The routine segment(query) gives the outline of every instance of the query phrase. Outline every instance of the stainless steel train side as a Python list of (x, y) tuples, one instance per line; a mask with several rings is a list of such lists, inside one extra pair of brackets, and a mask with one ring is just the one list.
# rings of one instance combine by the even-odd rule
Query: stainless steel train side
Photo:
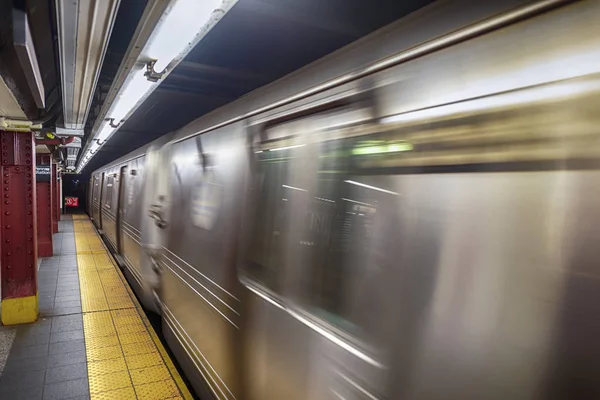
[(442, 398), (531, 399), (600, 398), (598, 305), (600, 301), (599, 270), (595, 244), (600, 238), (598, 211), (600, 152), (600, 38), (596, 32), (600, 3), (591, 0), (576, 2), (440, 2), (306, 68), (189, 124), (169, 137), (94, 171), (91, 182), (91, 216), (123, 258), (128, 275), (151, 308), (157, 296), (166, 339), (198, 392), (219, 399), (434, 399)]

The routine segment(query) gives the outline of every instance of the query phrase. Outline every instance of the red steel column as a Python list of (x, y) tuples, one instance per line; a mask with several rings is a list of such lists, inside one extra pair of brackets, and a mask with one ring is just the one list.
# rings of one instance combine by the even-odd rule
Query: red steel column
[(38, 317), (36, 233), (36, 214), (35, 201), (36, 191), (34, 171), (34, 153), (33, 134), (4, 131), (0, 131), (1, 155), (0, 169), (2, 176), (2, 201), (0, 205), (1, 214), (0, 243), (1, 319), (4, 325), (34, 322)]
[(44, 167), (51, 169), (51, 156), (48, 154), (39, 154), (35, 157), (37, 162), (36, 167), (36, 179), (37, 222), (38, 257), (49, 257), (53, 255), (52, 234), (52, 193), (51, 174), (49, 170), (46, 176)]
[(57, 170), (57, 166), (54, 162), (51, 166), (51, 189), (53, 197), (52, 200), (51, 214), (52, 226), (52, 233), (58, 233), (58, 223), (59, 217), (57, 211), (57, 202), (58, 198), (57, 195), (58, 189)]
[(56, 200), (55, 208), (56, 212), (57, 228), (57, 232), (58, 230), (58, 221), (60, 221), (61, 213), (61, 189), (62, 181), (61, 174), (57, 173), (55, 198)]

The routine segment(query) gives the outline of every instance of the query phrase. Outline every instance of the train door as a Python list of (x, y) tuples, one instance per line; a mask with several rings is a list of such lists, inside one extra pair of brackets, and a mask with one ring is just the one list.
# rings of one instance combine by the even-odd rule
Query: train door
[[(330, 111), (276, 124), (263, 130), (253, 149), (258, 162), (253, 185), (257, 201), (250, 214), (255, 220), (247, 247), (247, 255), (242, 272), (243, 282), (251, 291), (246, 351), (248, 363), (246, 373), (249, 398), (323, 399), (340, 398), (379, 398), (370, 390), (384, 387), (385, 368), (378, 358), (371, 331), (376, 330), (384, 316), (375, 310), (356, 306), (357, 302), (375, 304), (378, 298), (376, 283), (379, 277), (364, 265), (369, 228), (374, 211), (372, 204), (352, 196), (347, 180), (349, 146), (344, 142), (336, 141), (344, 127), (352, 125), (351, 130), (357, 130), (357, 123), (369, 120), (372, 112), (368, 106), (350, 104)], [(373, 316), (373, 322), (367, 322), (369, 313)], [(323, 140), (331, 135), (332, 140)]]
[(98, 175), (93, 175), (92, 180), (91, 203), (91, 215), (94, 222), (99, 228), (100, 219), (99, 215), (100, 213), (99, 209), (100, 205), (100, 191), (101, 193), (100, 176)]
[(99, 184), (98, 205), (98, 229), (102, 229), (102, 201), (104, 194), (105, 176), (105, 172), (102, 172), (101, 179)]
[[(88, 185), (86, 200), (86, 211), (90, 217), (92, 221), (94, 220), (93, 213), (93, 205), (94, 189), (95, 177), (96, 176), (92, 175), (89, 181), (87, 187)], [(61, 183), (61, 193), (62, 191), (62, 181)], [(62, 199), (62, 193), (59, 198)], [(62, 202), (61, 204), (61, 209), (62, 207)]]
[(141, 235), (140, 272), (144, 294), (142, 301), (145, 307), (156, 312), (160, 312), (158, 293), (160, 289), (160, 273), (158, 260), (162, 245), (162, 229), (165, 225), (166, 205), (165, 200), (167, 196), (165, 192), (159, 190), (160, 184), (161, 170), (165, 168), (162, 164), (163, 153), (160, 147), (154, 145), (146, 152), (144, 171), (144, 183), (142, 201), (142, 211), (140, 225)]
[(123, 227), (122, 225), (124, 210), (125, 201), (124, 200), (127, 184), (127, 178), (128, 166), (126, 165), (120, 168), (120, 170), (117, 206), (116, 241), (118, 254), (122, 254), (122, 247), (123, 249), (122, 238)]

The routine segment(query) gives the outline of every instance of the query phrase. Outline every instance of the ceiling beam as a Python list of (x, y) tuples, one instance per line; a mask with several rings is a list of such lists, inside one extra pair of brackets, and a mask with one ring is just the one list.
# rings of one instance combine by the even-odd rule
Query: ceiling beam
[(321, 13), (313, 12), (316, 10), (303, 7), (292, 8), (288, 2), (276, 1), (265, 2), (260, 0), (247, 0), (238, 3), (237, 8), (244, 8), (244, 12), (250, 13), (255, 12), (277, 18), (279, 20), (283, 19), (337, 34), (357, 38), (361, 37), (365, 34), (364, 29), (357, 28), (358, 24), (344, 24)]
[(64, 124), (66, 128), (79, 129), (83, 128), (88, 115), (94, 91), (100, 72), (117, 12), (120, 0), (87, 0), (83, 1), (61, 0), (55, 0), (59, 39), (59, 48), (63, 102)]
[(173, 72), (175, 75), (179, 69), (203, 73), (207, 73), (233, 78), (256, 81), (264, 81), (269, 78), (264, 75), (248, 71), (216, 66), (193, 62), (183, 60)]

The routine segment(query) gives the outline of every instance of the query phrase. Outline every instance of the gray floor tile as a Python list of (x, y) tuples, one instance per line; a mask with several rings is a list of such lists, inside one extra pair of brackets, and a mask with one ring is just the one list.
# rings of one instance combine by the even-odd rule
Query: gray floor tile
[(54, 303), (54, 307), (81, 307), (81, 298), (78, 294), (77, 296), (77, 300), (58, 301), (58, 300)]
[(38, 325), (51, 325), (52, 319), (52, 317), (39, 317), (35, 324)]
[(70, 340), (72, 341), (53, 343), (49, 345), (49, 354), (51, 355), (61, 353), (65, 353), (77, 351), (85, 351), (85, 345), (83, 339)]
[(67, 307), (60, 306), (56, 306), (53, 308), (52, 315), (57, 316), (57, 315), (61, 315), (78, 314), (82, 312), (82, 309), (80, 305), (79, 306)]
[(53, 315), (54, 315), (53, 309), (54, 309), (53, 305), (47, 305), (43, 306), (39, 306), (39, 310), (38, 308), (39, 314), (43, 317), (49, 317)]
[(72, 315), (68, 316), (62, 316), (54, 317), (52, 322), (55, 324), (67, 322), (82, 322), (83, 320), (82, 316), (80, 315)]
[(62, 298), (66, 297), (71, 296), (75, 297), (72, 299), (80, 298), (80, 292), (79, 288), (75, 289), (62, 291), (56, 294), (55, 300), (55, 302), (58, 297), (58, 301), (63, 301), (66, 300)]
[(44, 384), (45, 370), (38, 370), (36, 371), (28, 371), (24, 373), (21, 371), (4, 372), (0, 378), (0, 398), (4, 398), (3, 395), (9, 392), (14, 392), (18, 391), (22, 388), (29, 386), (40, 386)]
[(14, 345), (21, 346), (28, 346), (37, 345), (48, 344), (50, 340), (50, 333), (34, 335), (26, 335), (28, 336), (20, 335), (16, 335), (14, 342)]
[(17, 390), (0, 395), (0, 398), (10, 400), (38, 400), (42, 399), (43, 385), (38, 385), (34, 386), (27, 386), (19, 388)]
[(15, 341), (11, 349), (9, 357), (16, 357), (21, 359), (28, 358), (35, 358), (44, 355), (48, 354), (48, 343), (32, 345), (28, 346), (21, 346)]
[(49, 369), (47, 371), (45, 380), (46, 384), (83, 378), (87, 377), (87, 363), (81, 363), (79, 364), (75, 364)]
[(50, 344), (55, 343), (66, 342), (74, 340), (79, 340), (84, 338), (83, 334), (83, 330), (74, 330), (76, 331), (56, 332), (52, 333), (49, 340)]
[(79, 280), (78, 275), (74, 273), (70, 270), (65, 270), (69, 272), (61, 273), (63, 274), (59, 273), (58, 286), (62, 286), (61, 285), (65, 286), (75, 284), (79, 284)]
[(50, 333), (50, 328), (51, 328), (49, 324), (42, 324), (34, 323), (36, 324), (25, 325), (19, 326), (17, 333), (19, 337), (24, 337)]
[(81, 298), (79, 293), (75, 294), (63, 295), (59, 293), (55, 298), (55, 302), (58, 303), (76, 301), (80, 301)]
[(78, 379), (62, 382), (47, 384), (44, 387), (43, 399), (48, 400), (69, 399), (78, 396), (83, 396), (89, 394), (89, 390), (88, 379), (87, 378)]
[(59, 280), (56, 286), (56, 290), (60, 292), (61, 289), (65, 291), (66, 288), (79, 287), (79, 280), (78, 276), (73, 278), (67, 278)]
[(55, 301), (55, 296), (38, 296), (38, 300), (40, 304), (45, 302), (52, 303)]
[(82, 363), (86, 362), (86, 355), (85, 351), (75, 351), (75, 352), (55, 354), (48, 356), (48, 360), (47, 364), (48, 368), (53, 368), (61, 366)]
[(5, 366), (3, 373), (7, 373), (15, 371), (22, 373), (26, 373), (29, 371), (45, 370), (48, 362), (48, 355), (43, 355), (43, 356), (32, 358), (21, 359), (9, 356), (9, 357)]
[(60, 332), (76, 330), (83, 330), (83, 323), (79, 321), (72, 321), (74, 322), (69, 322), (53, 323), (52, 325), (51, 332)]
[(47, 276), (50, 274), (38, 275), (38, 285), (49, 285), (54, 283), (55, 285), (58, 281), (58, 273), (57, 273), (53, 276)]
[(79, 289), (79, 283), (75, 284), (71, 284), (65, 285), (64, 286), (59, 284), (56, 288), (57, 293), (59, 293), (64, 290), (75, 290)]

